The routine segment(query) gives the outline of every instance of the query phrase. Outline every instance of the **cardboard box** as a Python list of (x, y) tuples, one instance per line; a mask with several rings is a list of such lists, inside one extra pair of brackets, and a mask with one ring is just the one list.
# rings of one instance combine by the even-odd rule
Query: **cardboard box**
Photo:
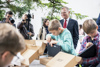
[[(35, 59), (41, 54), (43, 54), (44, 50), (45, 50), (45, 46), (46, 46), (44, 42), (41, 40), (42, 41), (38, 40), (25, 40), (26, 45), (26, 49), (25, 50), (21, 52), (22, 56), (26, 59), (22, 62), (22, 65), (27, 65), (27, 66)], [(40, 52), (40, 50), (41, 50), (41, 51)]]
[(36, 40), (25, 40), (25, 43), (29, 45), (36, 45)]
[(46, 45), (47, 41), (45, 40), (25, 40), (25, 44), (26, 43), (28, 48), (32, 48), (36, 46), (39, 46), (39, 55), (42, 55), (44, 52)]
[(77, 63), (83, 58), (79, 57), (69, 54), (63, 52), (59, 52), (59, 53), (46, 64), (46, 67), (75, 67), (73, 66), (77, 65)]
[[(39, 40), (35, 42), (37, 43), (37, 46), (41, 46), (39, 50), (39, 55), (43, 55), (44, 51), (46, 47), (46, 41), (45, 40)], [(41, 41), (43, 42), (40, 44)], [(42, 45), (41, 45), (42, 44)]]
[[(35, 49), (27, 49), (22, 55), (25, 59), (22, 63), (22, 64), (27, 65), (29, 65), (33, 60), (39, 56), (38, 49), (38, 47), (35, 47)], [(37, 49), (36, 50), (36, 48), (37, 48)]]
[(40, 60), (40, 64), (46, 65), (53, 57), (46, 57), (38, 59)]

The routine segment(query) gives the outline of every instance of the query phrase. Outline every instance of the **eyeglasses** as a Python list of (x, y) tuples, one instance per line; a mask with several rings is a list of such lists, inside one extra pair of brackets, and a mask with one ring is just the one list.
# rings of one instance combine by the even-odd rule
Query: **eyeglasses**
[(11, 54), (17, 57), (17, 59), (20, 59), (14, 52), (10, 51)]
[(66, 12), (61, 12), (61, 14), (66, 14)]
[[(16, 61), (20, 59), (14, 52), (10, 51), (9, 52), (16, 57), (16, 58), (15, 62)], [(5, 54), (3, 53), (5, 52), (1, 53), (1, 55)]]

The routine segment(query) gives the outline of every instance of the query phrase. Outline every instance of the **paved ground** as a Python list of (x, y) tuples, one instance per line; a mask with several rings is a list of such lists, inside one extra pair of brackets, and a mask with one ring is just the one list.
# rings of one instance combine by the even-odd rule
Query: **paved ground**
[(38, 60), (34, 60), (30, 65), (29, 67), (47, 67), (44, 65), (40, 64), (40, 61)]
[[(40, 60), (34, 60), (30, 65), (29, 67), (47, 67), (44, 65), (40, 64)], [(46, 55), (42, 55), (44, 56), (40, 56), (40, 58), (47, 57), (49, 56)]]

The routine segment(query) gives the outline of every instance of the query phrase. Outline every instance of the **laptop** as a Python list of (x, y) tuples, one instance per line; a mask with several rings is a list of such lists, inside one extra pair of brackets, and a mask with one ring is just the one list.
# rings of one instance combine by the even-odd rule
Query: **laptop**
[(88, 48), (78, 55), (79, 56), (83, 58), (88, 58), (96, 56), (96, 45), (94, 44)]
[(51, 48), (51, 44), (50, 46), (48, 42), (47, 48), (48, 52), (48, 55), (53, 57), (58, 53), (61, 51), (61, 46), (54, 44), (53, 45)]

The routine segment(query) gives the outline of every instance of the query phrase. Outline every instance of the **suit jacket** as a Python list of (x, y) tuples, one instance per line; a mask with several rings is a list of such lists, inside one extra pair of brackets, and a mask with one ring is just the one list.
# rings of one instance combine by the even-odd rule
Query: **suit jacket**
[(99, 16), (96, 22), (98, 26), (98, 30), (100, 33), (100, 13)]
[[(76, 20), (69, 18), (69, 22), (68, 23), (67, 28), (71, 33), (73, 39), (74, 47), (75, 48), (76, 48), (79, 37), (78, 22)], [(63, 27), (64, 21), (64, 19), (60, 20), (60, 22)]]

